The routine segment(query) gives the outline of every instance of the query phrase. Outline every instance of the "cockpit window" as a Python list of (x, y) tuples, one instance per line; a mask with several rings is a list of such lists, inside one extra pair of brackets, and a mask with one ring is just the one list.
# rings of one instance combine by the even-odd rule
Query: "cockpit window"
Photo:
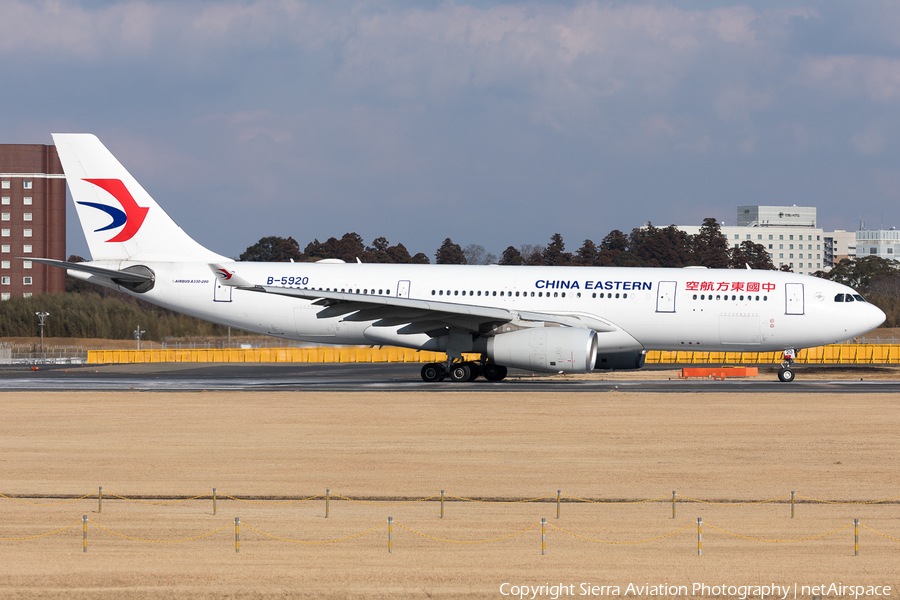
[(866, 302), (864, 298), (858, 294), (837, 294), (834, 299), (835, 302)]

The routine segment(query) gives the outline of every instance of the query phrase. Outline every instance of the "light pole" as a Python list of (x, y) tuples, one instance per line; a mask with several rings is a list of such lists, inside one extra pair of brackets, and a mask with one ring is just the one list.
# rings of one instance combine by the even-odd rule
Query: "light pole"
[(37, 312), (35, 313), (38, 317), (41, 330), (41, 339), (40, 350), (42, 357), (44, 352), (43, 345), (43, 337), (45, 321), (46, 317), (49, 316), (49, 312)]
[(141, 350), (141, 336), (146, 332), (143, 330), (141, 330), (139, 324), (134, 332), (134, 337), (136, 341), (137, 345), (137, 350)]

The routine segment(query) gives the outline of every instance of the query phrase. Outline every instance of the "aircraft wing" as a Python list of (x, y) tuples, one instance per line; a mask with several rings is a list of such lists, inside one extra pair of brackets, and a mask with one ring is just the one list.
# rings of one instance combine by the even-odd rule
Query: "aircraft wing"
[(402, 333), (426, 332), (449, 327), (480, 333), (485, 333), (504, 323), (521, 323), (526, 326), (535, 326), (538, 322), (551, 323), (562, 326), (590, 329), (600, 332), (618, 331), (614, 325), (588, 315), (558, 314), (488, 307), (471, 304), (412, 299), (399, 297), (359, 294), (273, 286), (253, 285), (217, 265), (209, 266), (223, 284), (245, 290), (310, 300), (324, 308), (318, 314), (319, 318), (344, 317), (344, 321), (373, 321), (374, 327), (394, 327), (403, 325)]

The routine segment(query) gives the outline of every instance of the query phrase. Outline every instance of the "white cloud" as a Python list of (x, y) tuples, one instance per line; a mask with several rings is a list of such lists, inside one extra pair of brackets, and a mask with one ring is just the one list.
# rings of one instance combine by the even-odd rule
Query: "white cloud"
[[(514, 211), (541, 211), (549, 199), (565, 196), (568, 210), (523, 227), (574, 227), (583, 238), (594, 224), (573, 214), (602, 215), (624, 230), (644, 221), (676, 221), (671, 194), (702, 206), (726, 202), (719, 216), (730, 213), (732, 203), (794, 201), (792, 190), (818, 186), (815, 197), (849, 205), (840, 193), (872, 178), (854, 171), (860, 161), (895, 161), (890, 137), (900, 126), (895, 104), (900, 100), (899, 11), (886, 1), (860, 4), (847, 11), (835, 0), (779, 2), (774, 10), (750, 4), (601, 1), (587, 2), (419, 3), (372, 0), (321, 3), (296, 0), (200, 0), (50, 1), (0, 0), (0, 77), (17, 92), (0, 99), (0, 107), (17, 126), (39, 131), (61, 121), (72, 129), (105, 132), (153, 177), (195, 178), (189, 193), (216, 185), (216, 201), (240, 205), (248, 195), (292, 222), (313, 228), (315, 217), (297, 207), (299, 193), (327, 218), (356, 213), (375, 202), (384, 209), (366, 219), (409, 231), (390, 207), (421, 215), (421, 207), (461, 206), (438, 218), (445, 238), (456, 226), (468, 240)], [(525, 235), (504, 243), (541, 242), (548, 236)], [(201, 223), (221, 218), (206, 212)]]
[(876, 103), (893, 103), (900, 100), (900, 59), (875, 56), (844, 55), (815, 57), (802, 62), (799, 69), (801, 81), (814, 89), (825, 91), (837, 97), (844, 98), (862, 97)]
[(233, 52), (273, 52), (302, 63), (312, 53), (326, 50), (333, 64), (321, 66), (345, 92), (390, 101), (452, 103), (462, 94), (510, 95), (531, 105), (527, 112), (550, 125), (576, 132), (579, 122), (604, 116), (600, 106), (609, 99), (638, 93), (652, 99), (670, 96), (713, 55), (729, 55), (748, 65), (761, 49), (757, 27), (772, 28), (786, 19), (740, 6), (703, 11), (688, 11), (648, 4), (611, 4), (591, 2), (568, 7), (540, 4), (506, 4), (484, 9), (447, 3), (432, 9), (413, 8), (370, 10), (368, 4), (324, 6), (291, 0), (259, 0), (248, 2), (163, 2), (133, 1), (87, 8), (74, 3), (48, 2), (33, 4), (17, 0), (0, 0), (0, 11), (9, 32), (0, 37), (0, 56), (26, 51), (44, 61), (61, 64), (87, 60), (101, 64), (138, 59), (162, 62), (176, 74), (214, 64), (218, 70)]

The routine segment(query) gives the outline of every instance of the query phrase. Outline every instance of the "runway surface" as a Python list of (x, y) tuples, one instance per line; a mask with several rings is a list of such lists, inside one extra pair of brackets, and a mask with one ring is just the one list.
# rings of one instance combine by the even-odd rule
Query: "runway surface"
[(855, 368), (853, 380), (804, 379), (804, 373), (829, 373), (821, 367), (807, 366), (796, 369), (797, 379), (791, 383), (781, 383), (772, 375), (721, 381), (668, 379), (673, 367), (668, 364), (658, 379), (652, 378), (653, 371), (642, 370), (640, 377), (611, 380), (582, 380), (559, 377), (532, 377), (530, 372), (510, 370), (510, 376), (502, 382), (453, 383), (449, 379), (439, 383), (424, 383), (419, 376), (421, 364), (331, 364), (166, 363), (130, 365), (40, 366), (35, 370), (28, 366), (0, 366), (0, 391), (192, 391), (211, 390), (234, 391), (320, 391), (324, 392), (399, 391), (434, 392), (579, 392), (746, 393), (824, 392), (837, 393), (900, 393), (900, 381), (870, 380), (878, 367)]

